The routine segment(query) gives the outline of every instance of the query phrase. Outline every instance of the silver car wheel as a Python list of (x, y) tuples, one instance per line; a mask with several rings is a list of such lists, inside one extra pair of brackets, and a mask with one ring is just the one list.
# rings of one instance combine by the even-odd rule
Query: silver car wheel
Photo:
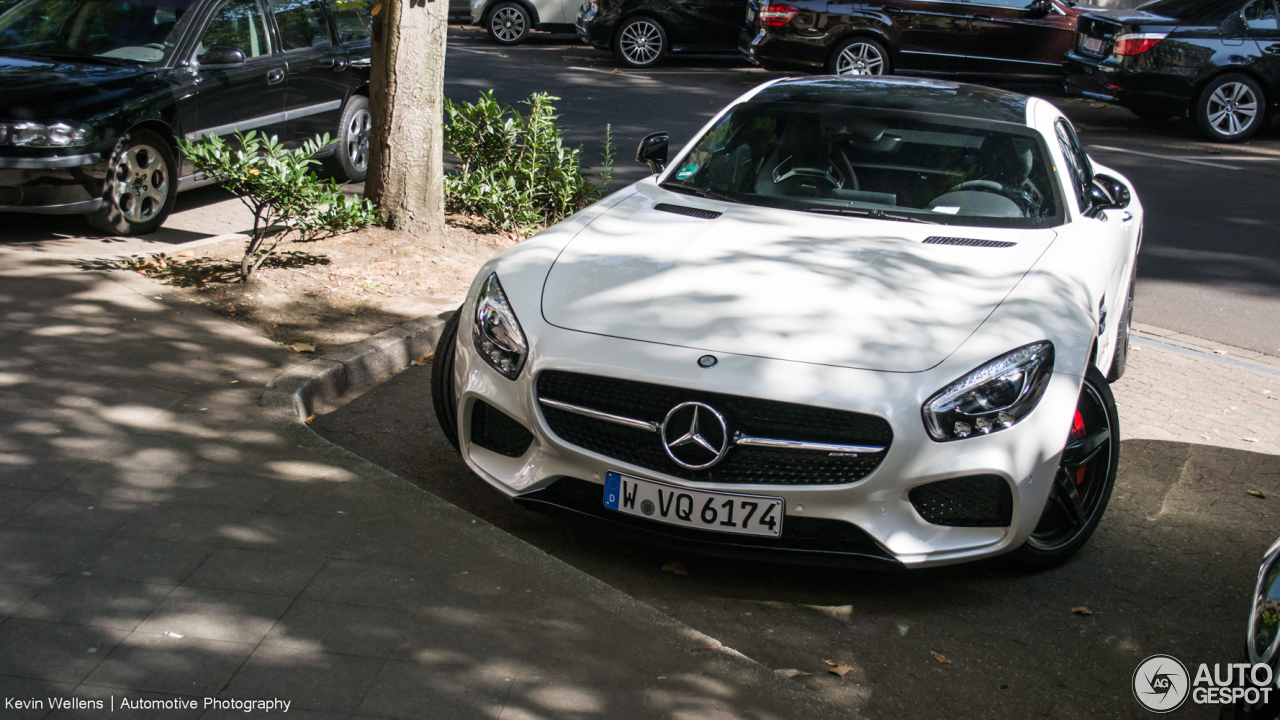
[(127, 221), (134, 224), (145, 223), (156, 217), (164, 206), (168, 196), (170, 179), (168, 168), (160, 153), (148, 145), (136, 145), (129, 148), (119, 157), (110, 177), (111, 195), (116, 206)]
[(346, 128), (346, 152), (352, 166), (357, 172), (362, 173), (367, 172), (369, 160), (369, 145), (372, 128), (371, 113), (366, 109), (362, 109), (353, 114)]
[(836, 75), (881, 75), (884, 71), (884, 59), (878, 49), (871, 44), (858, 42), (850, 45), (840, 52), (836, 65)]
[(524, 16), (514, 7), (504, 7), (495, 12), (490, 20), (493, 33), (500, 40), (504, 42), (514, 42), (520, 39), (526, 32), (526, 25)]
[(655, 61), (663, 50), (663, 41), (660, 29), (652, 23), (647, 21), (636, 21), (627, 26), (623, 31), (619, 40), (622, 53), (627, 60), (637, 65), (646, 65)]
[(1207, 118), (1210, 125), (1224, 136), (1231, 137), (1243, 133), (1251, 128), (1258, 115), (1258, 100), (1253, 90), (1243, 83), (1235, 82), (1228, 82), (1216, 89), (1210, 96), (1207, 106)]

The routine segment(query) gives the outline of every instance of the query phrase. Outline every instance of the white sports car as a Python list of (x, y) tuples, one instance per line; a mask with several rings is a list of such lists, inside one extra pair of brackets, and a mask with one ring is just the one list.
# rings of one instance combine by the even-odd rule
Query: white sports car
[(1143, 211), (1126, 178), (1089, 160), (1063, 113), (1044, 100), (981, 87), (929, 80), (827, 77), (779, 80), (757, 87), (719, 112), (667, 167), (665, 134), (648, 136), (637, 154), (657, 172), (488, 261), (441, 338), (432, 379), (436, 413), (470, 469), (514, 500), (604, 518), (655, 537), (718, 552), (893, 563), (917, 568), (1009, 553), (1031, 568), (1065, 561), (1085, 543), (1103, 516), (1118, 470), (1119, 420), (1109, 384), (1124, 371)]

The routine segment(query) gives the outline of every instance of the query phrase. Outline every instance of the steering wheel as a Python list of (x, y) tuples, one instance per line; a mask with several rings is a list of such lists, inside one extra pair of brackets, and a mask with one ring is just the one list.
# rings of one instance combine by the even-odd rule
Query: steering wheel
[(824, 169), (807, 166), (793, 166), (784, 172), (783, 167), (792, 162), (793, 157), (789, 156), (775, 167), (772, 173), (772, 180), (775, 185), (780, 184), (791, 177), (807, 177), (825, 181), (833, 188), (843, 188), (845, 180), (839, 169), (832, 163), (828, 162), (828, 166)]
[(1030, 217), (1038, 204), (1038, 199), (1032, 197), (1030, 193), (1017, 188), (1011, 188), (998, 182), (987, 180), (971, 180), (956, 185), (951, 188), (951, 192), (960, 191), (966, 191), (989, 192), (1003, 196), (1012, 200)]
[(1007, 193), (1003, 184), (994, 181), (986, 180), (970, 180), (954, 186), (949, 190), (953, 192), (966, 190), (991, 192), (1004, 195)]

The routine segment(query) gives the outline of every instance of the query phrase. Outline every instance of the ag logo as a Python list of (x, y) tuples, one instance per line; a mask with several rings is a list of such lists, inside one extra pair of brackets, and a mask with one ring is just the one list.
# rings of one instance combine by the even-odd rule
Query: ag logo
[(1132, 679), (1134, 696), (1146, 709), (1159, 713), (1171, 712), (1181, 706), (1187, 699), (1189, 687), (1189, 674), (1185, 667), (1179, 660), (1168, 655), (1153, 655), (1142, 662), (1136, 669)]

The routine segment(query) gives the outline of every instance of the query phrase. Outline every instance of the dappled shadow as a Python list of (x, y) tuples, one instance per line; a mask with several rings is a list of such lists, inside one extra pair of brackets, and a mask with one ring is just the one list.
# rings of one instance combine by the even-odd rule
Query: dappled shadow
[[(334, 412), (317, 418), (314, 427), (325, 436), (773, 668), (801, 670), (797, 681), (874, 718), (923, 717), (1146, 717), (1133, 699), (1127, 682), (1139, 661), (1153, 653), (1169, 653), (1188, 663), (1234, 662), (1243, 636), (1249, 597), (1261, 556), (1278, 532), (1269, 498), (1280, 489), (1280, 473), (1273, 455), (1211, 446), (1148, 440), (1126, 440), (1122, 445), (1120, 479), (1106, 516), (1090, 543), (1066, 566), (1039, 574), (1023, 574), (1000, 560), (921, 571), (880, 572), (709, 557), (640, 543), (606, 528), (526, 511), (471, 474), (441, 435), (430, 408), (429, 368), (411, 368)], [(825, 659), (854, 667), (844, 681), (826, 672)], [(684, 563), (687, 577), (661, 571), (673, 559)], [(1262, 490), (1266, 501), (1246, 494), (1245, 489)], [(952, 661), (948, 666), (933, 659), (933, 651)], [(1088, 607), (1093, 615), (1072, 614), (1075, 607)]]
[(0, 488), (0, 686), (6, 696), (45, 698), (75, 693), (78, 697), (283, 698), (293, 709), (388, 718), (435, 716), (709, 717), (783, 718), (790, 707), (734, 672), (720, 654), (685, 653), (651, 624), (592, 598), (590, 582), (429, 497), (373, 484), (344, 464), (325, 460), (267, 421), (257, 404), (264, 385), (298, 357), (196, 308), (166, 307), (140, 278), (80, 271), (64, 266), (12, 262), (1, 269)]

